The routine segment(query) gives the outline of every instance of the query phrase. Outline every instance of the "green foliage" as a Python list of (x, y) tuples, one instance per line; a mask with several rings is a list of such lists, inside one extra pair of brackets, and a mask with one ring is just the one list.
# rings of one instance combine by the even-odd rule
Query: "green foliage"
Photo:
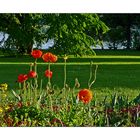
[(124, 41), (125, 35), (123, 30), (125, 30), (120, 26), (115, 27), (117, 28), (111, 28), (111, 30), (109, 30), (109, 31), (106, 35), (105, 37), (110, 49), (113, 48), (113, 49), (117, 49), (117, 45), (119, 44), (124, 45), (125, 39)]
[(100, 43), (99, 37), (100, 35), (105, 33), (108, 29), (108, 27), (99, 19), (98, 15), (94, 14), (1, 14), (0, 19), (0, 30), (3, 34), (8, 34), (8, 38), (6, 39), (5, 35), (3, 37), (1, 44), (4, 42), (4, 48), (17, 49), (19, 52), (24, 53), (30, 53), (34, 44), (38, 45), (39, 46), (43, 43), (47, 43), (47, 40), (52, 39), (54, 40), (54, 44), (53, 48), (50, 48), (50, 51), (53, 51), (58, 53), (62, 55), (63, 54), (72, 54), (77, 55), (94, 54), (93, 49), (92, 51), (91, 46)]
[(133, 41), (136, 41), (132, 38), (134, 38), (135, 34), (138, 30), (139, 28), (140, 18), (139, 14), (102, 14), (101, 16), (101, 20), (103, 20), (110, 29), (110, 30), (105, 36), (104, 38), (103, 36), (103, 40), (107, 41), (112, 42), (113, 46), (113, 48), (116, 48), (116, 45), (119, 43), (124, 46), (126, 46), (129, 50), (132, 47), (136, 48), (135, 44), (136, 46), (135, 42), (133, 47)]
[(48, 35), (49, 39), (54, 39), (54, 47), (49, 49), (60, 54), (70, 54), (77, 55), (94, 54), (93, 50), (91, 48), (92, 45), (95, 45), (99, 43), (100, 42), (99, 37), (99, 35), (104, 34), (108, 29), (108, 28), (99, 18), (96, 14), (53, 14), (49, 15), (46, 15), (47, 22), (50, 26), (49, 30), (48, 31)]
[(138, 30), (137, 28), (137, 30), (133, 32), (133, 46), (136, 50), (140, 50), (140, 34)]
[[(19, 126), (23, 127), (23, 126), (27, 127), (38, 126), (65, 126), (69, 127), (74, 126), (74, 127), (85, 126), (83, 127), (90, 126), (103, 127), (107, 126), (112, 127), (120, 127), (140, 126), (139, 121), (139, 113), (140, 109), (139, 102), (135, 103), (135, 101), (138, 96), (135, 98), (131, 99), (128, 100), (128, 96), (121, 95), (121, 90), (118, 94), (110, 92), (111, 95), (109, 95), (104, 97), (99, 99), (100, 98), (94, 98), (94, 100), (89, 104), (84, 104), (81, 102), (76, 103), (77, 89), (73, 89), (73, 90), (66, 89), (66, 94), (62, 91), (60, 95), (60, 90), (55, 90), (54, 94), (47, 94), (46, 98), (44, 98), (44, 102), (40, 104), (40, 108), (37, 108), (36, 105), (24, 104), (19, 106), (19, 102), (14, 101), (14, 99), (3, 104), (3, 112), (0, 112), (0, 126)], [(6, 108), (7, 106), (11, 107), (7, 109)], [(113, 91), (117, 93), (117, 90)], [(95, 100), (96, 104), (95, 106), (94, 102)], [(2, 107), (1, 103), (0, 107)], [(105, 92), (102, 93), (105, 94)]]
[(40, 44), (47, 39), (46, 30), (47, 29), (46, 25), (42, 24), (42, 14), (1, 14), (0, 19), (0, 31), (8, 35), (8, 37), (5, 41), (4, 44), (4, 48), (16, 49), (21, 53), (30, 53), (32, 49), (33, 45), (33, 44), (37, 43)]

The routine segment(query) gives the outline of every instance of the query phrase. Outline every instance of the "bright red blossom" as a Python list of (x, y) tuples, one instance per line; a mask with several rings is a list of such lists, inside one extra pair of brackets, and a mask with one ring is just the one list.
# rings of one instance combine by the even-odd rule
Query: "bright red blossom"
[(28, 76), (25, 74), (21, 74), (19, 75), (18, 76), (18, 80), (16, 80), (20, 83), (22, 83), (28, 79)]
[(40, 58), (42, 55), (42, 51), (38, 50), (33, 50), (31, 53), (31, 55), (35, 58)]
[(52, 62), (52, 63), (56, 62), (58, 58), (57, 57), (57, 56), (49, 52), (47, 53), (45, 53), (42, 57), (42, 59), (46, 62)]
[(31, 78), (35, 78), (37, 75), (38, 74), (34, 71), (30, 71), (28, 74), (28, 77)]
[(51, 78), (53, 73), (51, 72), (53, 71), (47, 70), (45, 72), (45, 76), (49, 78)]
[(82, 89), (78, 94), (78, 99), (84, 103), (86, 104), (90, 102), (92, 99), (92, 95), (93, 97), (92, 93), (93, 92), (88, 89)]

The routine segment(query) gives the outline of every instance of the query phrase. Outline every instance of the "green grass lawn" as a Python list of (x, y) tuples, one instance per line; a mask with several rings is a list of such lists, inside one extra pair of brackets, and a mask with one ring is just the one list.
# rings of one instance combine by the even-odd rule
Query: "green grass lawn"
[[(97, 55), (98, 56), (77, 58), (71, 57), (67, 60), (67, 83), (71, 88), (74, 86), (75, 82), (75, 78), (78, 78), (79, 81), (81, 86), (80, 88), (88, 88), (87, 84), (89, 79), (89, 75), (90, 61), (93, 61), (94, 64), (98, 64), (99, 65), (97, 73), (97, 79), (95, 83), (92, 88), (96, 91), (101, 93), (101, 94), (105, 92), (105, 95), (108, 91), (110, 88), (112, 92), (115, 89), (119, 91), (123, 89), (127, 89), (124, 91), (129, 94), (130, 92), (132, 96), (132, 90), (134, 94), (138, 94), (139, 93), (140, 85), (140, 52), (135, 52), (135, 54), (132, 50), (132, 56), (130, 51), (126, 53), (119, 52), (115, 53), (114, 51), (99, 51), (99, 49), (96, 53)], [(29, 64), (35, 60), (31, 57), (27, 56), (23, 56), (21, 57), (1, 57), (0, 60), (0, 83), (8, 83), (9, 87), (9, 89), (14, 89), (18, 87), (18, 83), (16, 82), (18, 74), (24, 73), (28, 73), (29, 69)], [(64, 78), (63, 70), (64, 72), (63, 66), (64, 68), (63, 58), (59, 58), (57, 63), (51, 65), (51, 70), (52, 68), (53, 74), (52, 83), (60, 88), (64, 87), (63, 86), (63, 76)], [(38, 66), (39, 80), (43, 79), (43, 83), (44, 89), (47, 82), (47, 80), (44, 76), (44, 72), (47, 68), (47, 64), (45, 64), (40, 58), (38, 61)]]
[[(97, 73), (97, 79), (95, 84), (94, 85), (95, 88), (105, 87), (114, 88), (120, 87), (133, 88), (139, 88), (140, 86), (140, 77), (139, 79), (140, 71), (140, 65), (101, 65), (103, 64), (99, 65)], [(0, 67), (0, 83), (5, 82), (9, 84), (10, 86), (10, 88), (14, 88), (15, 86), (18, 74), (23, 73), (28, 73), (29, 69), (29, 65), (27, 64), (4, 64), (6, 65), (1, 64)], [(75, 78), (78, 78), (82, 88), (85, 87), (87, 87), (87, 83), (89, 78), (89, 69), (90, 65), (86, 64), (83, 65), (77, 64), (69, 65), (67, 65), (67, 82), (71, 87), (74, 86)], [(53, 76), (52, 81), (55, 85), (55, 82), (58, 86), (62, 87), (63, 85), (63, 65), (59, 64), (57, 65), (52, 65), (51, 68), (53, 72)], [(44, 76), (44, 72), (47, 68), (47, 65), (39, 64), (38, 67), (39, 76), (45, 81), (46, 79)]]
[(113, 55), (118, 56), (123, 56), (121, 55), (126, 56), (140, 56), (140, 51), (134, 50), (126, 50), (128, 49), (120, 50), (106, 50), (108, 49), (104, 50), (97, 49), (93, 50), (97, 53), (95, 54), (99, 56), (100, 55), (108, 55), (108, 56), (112, 55), (115, 56)]

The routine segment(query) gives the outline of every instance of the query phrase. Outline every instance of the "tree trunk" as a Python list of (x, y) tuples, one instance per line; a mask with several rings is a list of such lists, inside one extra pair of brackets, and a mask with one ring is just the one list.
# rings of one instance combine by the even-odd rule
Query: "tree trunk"
[(27, 54), (31, 54), (31, 52), (33, 49), (33, 43), (30, 43), (27, 47)]
[(114, 50), (116, 50), (117, 49), (115, 41), (114, 40), (113, 45)]
[(127, 45), (127, 49), (130, 49), (131, 45), (131, 15), (128, 14), (127, 19), (126, 32)]

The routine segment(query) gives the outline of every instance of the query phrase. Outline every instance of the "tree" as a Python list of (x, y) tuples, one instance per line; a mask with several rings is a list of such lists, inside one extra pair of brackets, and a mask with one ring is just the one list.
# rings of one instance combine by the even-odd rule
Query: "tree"
[(17, 46), (16, 47), (20, 52), (24, 53), (30, 53), (33, 47), (33, 44), (41, 45), (43, 42), (47, 42), (50, 38), (54, 40), (54, 46), (50, 49), (60, 54), (77, 54), (81, 55), (84, 53), (88, 52), (93, 53), (91, 46), (96, 44), (100, 42), (99, 37), (100, 35), (105, 33), (108, 29), (106, 25), (99, 19), (98, 15), (94, 14), (1, 14), (0, 19), (0, 31), (5, 33), (9, 35), (4, 45), (4, 46), (9, 47)]
[(94, 53), (91, 47), (93, 45), (97, 45), (95, 44), (99, 43), (99, 36), (100, 34), (104, 34), (108, 29), (108, 27), (99, 19), (98, 15), (94, 14), (51, 14), (47, 15), (44, 15), (46, 19), (46, 23), (51, 27), (48, 30), (48, 39), (54, 39), (54, 46), (51, 48), (49, 48), (55, 52), (63, 54), (68, 54), (81, 55), (89, 53), (93, 54)]
[(137, 49), (135, 50), (140, 50), (140, 33), (139, 29), (135, 30), (134, 29), (133, 38), (133, 48)]
[(33, 44), (37, 43), (40, 44), (47, 38), (46, 32), (47, 31), (43, 29), (45, 25), (45, 29), (46, 27), (46, 25), (42, 24), (41, 19), (42, 21), (42, 14), (1, 14), (0, 17), (0, 31), (7, 34), (8, 37), (4, 44), (4, 47), (9, 48), (17, 47), (15, 48), (18, 49), (19, 52), (24, 53), (30, 53), (33, 47)]
[(109, 30), (107, 34), (106, 34), (104, 38), (109, 46), (109, 49), (115, 49), (115, 50), (119, 47), (117, 46), (121, 44), (122, 45), (123, 45), (125, 41), (125, 39), (124, 41), (125, 35), (123, 29), (121, 26), (117, 26), (116, 28), (111, 28), (111, 30)]
[[(118, 43), (121, 43), (126, 46), (127, 49), (131, 49), (129, 48), (134, 47), (132, 45), (134, 29), (139, 26), (140, 21), (140, 17), (139, 14), (101, 14), (101, 20), (103, 20), (107, 25), (108, 26), (110, 27), (110, 32), (107, 33), (108, 39), (108, 41), (112, 42), (113, 40), (112, 41), (113, 37), (115, 41), (118, 40)], [(120, 39), (120, 35), (118, 33), (120, 32), (122, 39)], [(122, 29), (121, 30), (121, 31), (118, 30)], [(112, 32), (112, 34), (109, 33)], [(114, 34), (114, 36), (111, 35)], [(115, 35), (116, 33), (116, 37)]]

